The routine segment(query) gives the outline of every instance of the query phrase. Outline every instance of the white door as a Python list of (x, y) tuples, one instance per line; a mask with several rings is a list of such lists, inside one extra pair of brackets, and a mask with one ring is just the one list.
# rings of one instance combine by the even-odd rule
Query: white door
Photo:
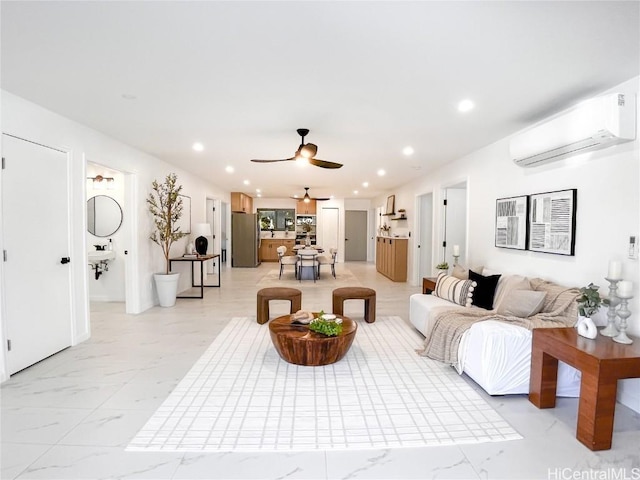
[[(2, 155), (5, 160), (5, 168), (2, 172), (2, 194), (3, 216), (2, 233), (7, 257), (4, 265), (7, 337), (12, 348), (7, 353), (9, 374), (19, 371), (71, 345), (72, 320), (71, 315), (71, 272), (68, 260), (70, 253), (70, 232), (68, 190), (68, 157), (66, 153), (3, 134), (3, 150)], [(71, 261), (86, 263), (84, 259), (75, 259)]]
[(322, 214), (322, 233), (319, 245), (323, 247), (328, 254), (330, 248), (338, 248), (339, 230), (339, 219), (338, 208), (322, 208), (321, 212)]

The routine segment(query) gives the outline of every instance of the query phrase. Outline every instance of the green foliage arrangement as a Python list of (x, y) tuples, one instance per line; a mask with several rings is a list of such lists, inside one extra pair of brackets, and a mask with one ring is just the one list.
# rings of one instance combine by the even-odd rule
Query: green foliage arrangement
[(309, 325), (309, 329), (315, 332), (323, 334), (327, 336), (335, 336), (339, 335), (342, 331), (342, 324), (337, 322), (334, 320), (326, 320), (323, 318), (324, 312), (322, 311), (318, 313), (318, 317), (312, 320)]
[(602, 304), (608, 305), (608, 299), (602, 299), (599, 294), (599, 286), (590, 283), (585, 287), (580, 288), (581, 295), (576, 299), (578, 305), (578, 310), (580, 315), (586, 317), (590, 317), (597, 312)]
[(436, 264), (436, 269), (441, 270), (448, 270), (449, 268), (449, 266), (447, 262), (445, 261), (446, 262), (442, 262), (437, 265)]
[(149, 238), (161, 247), (163, 251), (166, 263), (166, 275), (170, 272), (170, 264), (169, 260), (171, 247), (174, 242), (187, 235), (186, 233), (180, 231), (180, 227), (177, 223), (182, 215), (183, 207), (182, 200), (179, 196), (182, 189), (181, 185), (176, 185), (177, 181), (177, 175), (173, 173), (168, 174), (163, 183), (158, 183), (155, 179), (152, 184), (152, 190), (147, 199), (147, 203), (155, 225), (155, 229), (152, 233)]

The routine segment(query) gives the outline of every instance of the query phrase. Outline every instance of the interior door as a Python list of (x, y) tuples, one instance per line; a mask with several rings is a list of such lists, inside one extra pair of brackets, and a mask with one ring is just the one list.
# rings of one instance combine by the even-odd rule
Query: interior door
[(338, 208), (322, 208), (321, 212), (322, 214), (322, 231), (319, 245), (323, 247), (328, 254), (330, 248), (338, 248), (339, 230), (339, 217)]
[(345, 261), (366, 261), (367, 249), (367, 211), (355, 211), (347, 210), (345, 213)]
[(70, 259), (70, 226), (68, 192), (68, 157), (66, 153), (3, 134), (3, 157), (6, 163), (2, 173), (3, 218), (2, 232), (6, 253), (6, 260), (4, 265), (7, 337), (11, 346), (7, 354), (9, 375), (19, 371), (71, 345), (72, 320), (71, 315), (71, 274), (69, 260), (86, 263), (85, 259)]

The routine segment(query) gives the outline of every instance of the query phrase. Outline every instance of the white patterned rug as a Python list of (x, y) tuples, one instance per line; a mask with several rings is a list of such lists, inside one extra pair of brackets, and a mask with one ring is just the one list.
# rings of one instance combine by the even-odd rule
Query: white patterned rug
[(225, 452), (252, 451), (291, 451), (433, 446), (513, 440), (523, 438), (465, 382), (451, 367), (418, 355), (413, 351), (422, 344), (421, 336), (398, 317), (378, 317), (374, 324), (359, 322), (355, 340), (349, 352), (340, 362), (322, 367), (306, 367), (289, 364), (280, 358), (271, 343), (268, 325), (258, 325), (253, 316), (232, 319), (190, 371), (127, 447), (128, 451)]

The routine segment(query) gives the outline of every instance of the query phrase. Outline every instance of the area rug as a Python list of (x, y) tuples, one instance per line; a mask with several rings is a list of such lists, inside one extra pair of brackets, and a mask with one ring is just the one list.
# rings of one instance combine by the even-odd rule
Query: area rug
[(313, 279), (300, 281), (295, 278), (294, 269), (290, 266), (285, 266), (281, 279), (279, 276), (279, 269), (271, 270), (260, 279), (257, 285), (260, 288), (277, 286), (297, 288), (311, 286), (336, 288), (344, 286), (361, 286), (360, 282), (352, 272), (346, 268), (341, 266), (336, 266), (336, 279), (331, 275), (331, 265), (323, 265), (321, 269), (321, 278), (314, 282)]
[(421, 337), (399, 317), (379, 317), (373, 324), (359, 323), (355, 341), (346, 356), (336, 364), (320, 367), (306, 367), (289, 364), (280, 358), (271, 343), (268, 325), (258, 325), (253, 316), (232, 319), (190, 371), (130, 443), (127, 451), (216, 452), (332, 450), (431, 446), (512, 440), (523, 438), (450, 367), (416, 354), (414, 350), (422, 344)]

